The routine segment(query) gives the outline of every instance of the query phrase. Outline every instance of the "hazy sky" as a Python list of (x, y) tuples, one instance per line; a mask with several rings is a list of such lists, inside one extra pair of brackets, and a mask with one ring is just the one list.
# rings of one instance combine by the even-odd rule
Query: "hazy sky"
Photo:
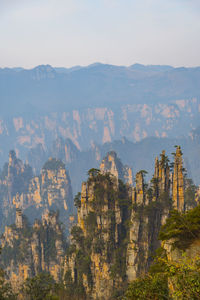
[(0, 0), (0, 67), (6, 67), (22, 66), (28, 68), (41, 64), (50, 64), (54, 66), (61, 66), (86, 65), (91, 63), (98, 62), (121, 65), (130, 65), (136, 62), (146, 64), (170, 64), (176, 66), (195, 66), (200, 65), (200, 0)]

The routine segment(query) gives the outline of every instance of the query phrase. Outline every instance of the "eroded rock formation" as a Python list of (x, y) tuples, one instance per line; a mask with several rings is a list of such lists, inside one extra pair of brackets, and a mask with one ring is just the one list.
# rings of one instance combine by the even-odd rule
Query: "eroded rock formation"
[(185, 207), (184, 198), (184, 180), (183, 169), (182, 152), (180, 146), (177, 146), (176, 151), (174, 158), (174, 169), (173, 174), (172, 193), (172, 198), (174, 205), (175, 209), (176, 209), (179, 211), (184, 211)]
[[(116, 186), (116, 178), (107, 173), (102, 175), (97, 169), (95, 174), (90, 175), (88, 181), (83, 183), (80, 201), (78, 209), (78, 224), (72, 230), (71, 234), (72, 246), (72, 250), (66, 261), (66, 269), (71, 272), (72, 279), (76, 282), (78, 286), (83, 286), (86, 293), (91, 295), (95, 299), (108, 299), (115, 288), (122, 285), (126, 276), (125, 272), (126, 266), (126, 244), (125, 240), (126, 236), (125, 223), (129, 216), (128, 207), (131, 203), (131, 199), (128, 187), (124, 185), (120, 180)], [(124, 203), (119, 201), (123, 199)], [(122, 246), (124, 242), (124, 247)]]
[(71, 214), (73, 214), (73, 200), (71, 184), (69, 176), (65, 168), (65, 166), (61, 161), (51, 157), (44, 165), (39, 176), (33, 177), (32, 169), (29, 165), (25, 164), (20, 160), (16, 158), (15, 152), (11, 150), (9, 157), (9, 164), (4, 166), (4, 171), (0, 183), (0, 193), (4, 207), (2, 208), (4, 217), (3, 223), (10, 224), (14, 221), (10, 216), (14, 213), (11, 214), (15, 208), (21, 208), (27, 216), (31, 219), (32, 223), (34, 220), (34, 216), (40, 216), (45, 209), (60, 210), (60, 219), (67, 225), (70, 221), (69, 219)]
[(16, 222), (14, 225), (5, 227), (5, 231), (1, 239), (2, 250), (1, 259), (1, 264), (10, 280), (14, 289), (18, 290), (23, 282), (28, 278), (36, 275), (41, 272), (49, 272), (54, 278), (57, 281), (61, 279), (64, 257), (66, 246), (65, 240), (61, 226), (58, 220), (58, 214), (47, 211), (46, 210), (42, 217), (42, 221), (36, 220), (33, 226), (29, 225), (26, 217), (22, 213), (22, 212), (19, 208), (16, 212)]
[[(124, 184), (121, 179), (125, 181), (124, 170), (122, 163), (118, 161), (115, 153), (111, 152), (107, 156), (102, 162), (100, 166), (100, 170), (90, 169), (88, 181), (83, 183), (80, 198), (77, 202), (78, 212), (78, 221), (77, 226), (73, 227), (71, 234), (71, 239), (72, 243), (70, 251), (66, 258), (65, 268), (76, 287), (81, 286), (87, 296), (93, 299), (109, 299), (114, 296), (114, 291), (118, 291), (124, 287), (123, 283), (125, 284), (135, 279), (139, 276), (147, 272), (152, 262), (155, 251), (160, 245), (158, 235), (161, 227), (165, 222), (170, 210), (175, 206), (179, 209), (184, 207), (184, 185), (182, 184), (184, 179), (180, 146), (177, 147), (172, 182), (171, 181), (172, 175), (170, 172), (169, 161), (164, 151), (160, 154), (160, 159), (156, 158), (155, 163), (155, 172), (150, 184), (146, 184), (144, 179), (146, 171), (142, 170), (136, 174), (136, 182), (135, 187), (128, 183)], [(178, 179), (178, 194), (173, 190)], [(175, 203), (179, 203), (178, 208)], [(83, 263), (86, 258), (88, 259)]]
[[(180, 148), (177, 146), (173, 172), (170, 171), (169, 162), (164, 150), (160, 155), (160, 159), (156, 158), (154, 175), (150, 183), (146, 184), (144, 169), (135, 175), (135, 186), (132, 185), (132, 175), (127, 177), (127, 167), (124, 167), (114, 152), (110, 152), (103, 160), (99, 169), (91, 169), (88, 173), (88, 180), (82, 183), (82, 189), (80, 195), (76, 195), (75, 202), (77, 209), (77, 225), (72, 227), (70, 238), (70, 246), (65, 254), (61, 229), (58, 223), (56, 214), (43, 213), (41, 221), (35, 221), (31, 234), (27, 234), (24, 218), (19, 207), (24, 203), (36, 203), (37, 208), (61, 208), (61, 214), (67, 215), (68, 209), (64, 201), (69, 190), (66, 184), (66, 172), (62, 163), (55, 159), (49, 159), (42, 169), (41, 176), (31, 179), (32, 190), (28, 186), (28, 191), (23, 197), (23, 201), (15, 195), (15, 206), (18, 207), (16, 215), (16, 226), (6, 227), (2, 241), (3, 249), (3, 259), (6, 270), (12, 282), (22, 281), (29, 276), (37, 274), (42, 271), (46, 271), (52, 274), (57, 281), (61, 276), (61, 265), (65, 266), (63, 272), (66, 286), (73, 286), (74, 290), (81, 293), (80, 299), (107, 300), (122, 294), (128, 283), (147, 272), (152, 262), (155, 251), (161, 244), (158, 238), (160, 228), (165, 222), (170, 210), (174, 207), (181, 211), (185, 206), (185, 191), (182, 156)], [(46, 249), (54, 249), (52, 253)], [(21, 253), (17, 249), (24, 249)]]
[(110, 172), (117, 180), (120, 179), (126, 183), (133, 185), (133, 177), (131, 168), (127, 166), (124, 166), (120, 160), (117, 156), (116, 152), (112, 151), (110, 152), (108, 152), (107, 156), (103, 159), (100, 165), (100, 169), (102, 173)]

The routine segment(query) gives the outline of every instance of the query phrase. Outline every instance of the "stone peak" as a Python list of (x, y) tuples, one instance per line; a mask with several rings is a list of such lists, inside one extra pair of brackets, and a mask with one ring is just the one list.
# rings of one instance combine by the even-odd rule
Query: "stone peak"
[(43, 167), (42, 170), (46, 170), (57, 171), (59, 169), (65, 169), (65, 165), (61, 160), (54, 158), (50, 157), (46, 162)]
[(182, 155), (181, 147), (179, 146), (177, 146), (176, 149), (176, 157), (181, 157)]
[(22, 228), (23, 226), (23, 220), (22, 209), (18, 208), (16, 210), (16, 221), (15, 221), (17, 229), (18, 228)]
[(115, 178), (120, 179), (132, 185), (133, 183), (132, 174), (132, 170), (128, 166), (124, 166), (121, 161), (117, 155), (118, 154), (114, 151), (109, 151), (111, 152), (108, 152), (104, 159), (102, 161), (100, 165), (100, 171), (103, 173), (110, 172)]
[(49, 209), (45, 209), (44, 213), (42, 215), (42, 221), (43, 225), (48, 225), (50, 224), (56, 226), (54, 225), (58, 224), (58, 220), (59, 214), (58, 212), (50, 211)]

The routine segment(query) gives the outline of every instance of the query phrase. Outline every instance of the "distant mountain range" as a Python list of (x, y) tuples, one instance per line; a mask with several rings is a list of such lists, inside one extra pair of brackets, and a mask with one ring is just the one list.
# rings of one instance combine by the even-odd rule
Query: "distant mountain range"
[[(70, 68), (54, 68), (49, 65), (41, 65), (29, 70), (21, 68), (8, 68), (0, 69), (0, 166), (6, 161), (9, 150), (14, 149), (20, 158), (30, 160), (36, 171), (41, 168), (40, 160), (44, 161), (50, 153), (57, 154), (56, 146), (50, 151), (53, 141), (60, 139), (71, 141), (74, 149), (71, 163), (75, 163), (74, 157), (77, 157), (77, 162), (82, 156), (94, 162), (88, 154), (92, 151), (97, 155), (96, 149), (105, 149), (114, 147), (116, 140), (121, 141), (125, 138), (129, 140), (131, 144), (130, 149), (140, 149), (133, 151), (134, 155), (126, 156), (119, 152), (119, 156), (132, 166), (137, 165), (141, 158), (141, 152), (144, 157), (143, 162), (150, 154), (152, 162), (152, 155), (160, 149), (153, 151), (155, 147), (165, 144), (164, 148), (171, 147), (177, 139), (182, 141), (183, 145), (187, 145), (195, 140), (196, 149), (198, 149), (198, 131), (193, 131), (200, 126), (200, 67), (192, 68), (175, 68), (171, 66), (145, 66), (138, 63), (128, 67), (96, 63), (85, 67), (77, 66)], [(99, 150), (103, 155), (105, 154), (105, 150)], [(39, 152), (41, 157), (36, 159)], [(147, 145), (140, 148), (138, 145)]]
[(129, 67), (109, 65), (97, 63), (86, 67), (60, 68), (54, 68), (49, 65), (41, 65), (29, 70), (19, 68), (9, 69), (0, 69), (0, 82), (1, 114), (30, 113), (41, 111), (47, 112), (67, 110), (102, 106), (112, 107), (113, 105), (166, 103), (166, 101), (174, 101), (184, 99), (199, 97), (200, 93), (199, 87), (200, 81), (200, 67), (194, 68), (175, 68), (168, 66), (145, 66), (136, 64)]

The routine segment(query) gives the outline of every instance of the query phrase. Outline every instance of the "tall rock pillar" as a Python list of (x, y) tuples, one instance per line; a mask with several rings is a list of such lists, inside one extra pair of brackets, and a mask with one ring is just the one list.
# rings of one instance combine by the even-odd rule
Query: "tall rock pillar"
[(147, 218), (140, 213), (144, 206), (146, 201), (146, 196), (144, 186), (144, 180), (142, 171), (136, 174), (136, 187), (133, 188), (132, 195), (132, 200), (133, 208), (131, 212), (131, 222), (129, 234), (129, 241), (127, 249), (127, 253), (126, 264), (127, 268), (126, 273), (128, 280), (129, 281), (135, 280), (139, 274), (145, 271), (147, 263), (147, 256), (146, 254), (147, 246), (146, 242), (148, 238), (146, 236), (148, 233), (146, 229), (147, 223)]
[(149, 232), (148, 238), (149, 250), (148, 266), (150, 266), (153, 260), (156, 249), (160, 247), (160, 242), (158, 239), (159, 232), (161, 227), (166, 221), (169, 214), (169, 210), (171, 209), (170, 192), (170, 174), (169, 161), (164, 149), (160, 155), (160, 161), (157, 156), (155, 162), (155, 168), (154, 175), (151, 181), (152, 194), (150, 198), (152, 209), (150, 209), (148, 214), (149, 220), (149, 224), (148, 228)]
[(179, 145), (176, 149), (176, 153), (174, 159), (174, 167), (172, 185), (172, 197), (174, 208), (181, 212), (184, 211), (184, 205), (185, 207), (184, 198), (184, 184), (183, 165), (182, 154), (180, 146)]
[(159, 162), (158, 157), (156, 157), (155, 162), (155, 169), (153, 178), (152, 183), (153, 181), (154, 197), (155, 197), (154, 200), (158, 200), (158, 199), (162, 194), (163, 193), (167, 193), (165, 194), (169, 195), (170, 187), (170, 171), (168, 163), (168, 159), (166, 155), (165, 156), (165, 151), (163, 150), (160, 156), (161, 158)]
[(17, 229), (18, 228), (22, 228), (23, 226), (23, 221), (22, 210), (18, 208), (16, 210), (16, 222), (15, 220), (16, 224)]

